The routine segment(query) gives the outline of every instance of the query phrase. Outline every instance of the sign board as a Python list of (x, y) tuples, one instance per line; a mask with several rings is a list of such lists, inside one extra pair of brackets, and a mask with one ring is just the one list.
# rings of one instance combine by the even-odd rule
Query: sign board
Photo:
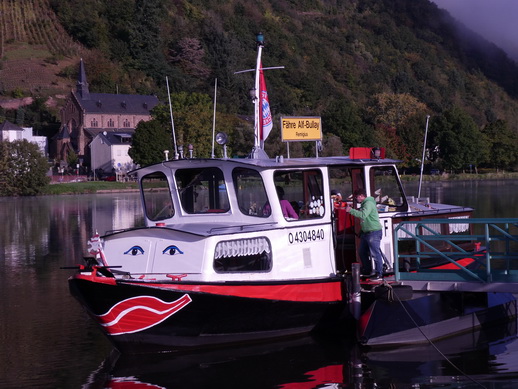
[(299, 141), (313, 141), (322, 140), (321, 117), (281, 117), (281, 133), (282, 141), (286, 142)]

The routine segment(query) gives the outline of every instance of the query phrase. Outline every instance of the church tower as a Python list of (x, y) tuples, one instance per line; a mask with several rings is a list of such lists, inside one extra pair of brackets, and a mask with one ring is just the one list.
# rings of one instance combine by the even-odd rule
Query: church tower
[(78, 78), (76, 85), (76, 91), (78, 95), (83, 100), (88, 100), (90, 99), (90, 95), (89, 88), (86, 76), (85, 68), (84, 65), (82, 57), (80, 60), (80, 66)]

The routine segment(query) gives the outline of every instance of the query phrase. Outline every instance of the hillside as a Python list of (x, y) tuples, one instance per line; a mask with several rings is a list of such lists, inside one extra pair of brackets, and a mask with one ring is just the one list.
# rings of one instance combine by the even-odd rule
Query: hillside
[(48, 1), (19, 0), (15, 1), (0, 0), (0, 29), (1, 33), (0, 50), (1, 65), (0, 78), (0, 91), (7, 95), (15, 93), (33, 96), (48, 96), (59, 95), (70, 89), (72, 83), (58, 76), (62, 69), (76, 62), (73, 57), (79, 55), (81, 48), (65, 31), (50, 8)]
[[(513, 133), (518, 134), (518, 67), (504, 52), (455, 22), (449, 15), (427, 0), (354, 0), (343, 2), (328, 0), (301, 1), (271, 0), (246, 1), (110, 0), (20, 0), (16, 1), (0, 0), (2, 27), (0, 84), (4, 99), (21, 91), (30, 96), (61, 96), (73, 86), (77, 61), (84, 56), (91, 90), (100, 92), (151, 93), (164, 97), (165, 75), (169, 78), (174, 91), (199, 92), (211, 95), (214, 79), (218, 79), (218, 110), (233, 114), (250, 114), (252, 108), (247, 95), (252, 83), (250, 74), (234, 75), (236, 71), (250, 68), (255, 62), (254, 35), (260, 31), (266, 36), (263, 66), (284, 65), (287, 69), (268, 72), (266, 81), (274, 115), (318, 115), (324, 118), (324, 132), (337, 135), (345, 147), (355, 144), (371, 144), (380, 128), (400, 130), (417, 117), (409, 128), (421, 132), (426, 114), (436, 117), (453, 108), (459, 108), (468, 114), (480, 130), (497, 120), (504, 121)], [(386, 104), (389, 100), (408, 110), (404, 117), (388, 116)], [(387, 145), (391, 141), (385, 133), (380, 142)]]

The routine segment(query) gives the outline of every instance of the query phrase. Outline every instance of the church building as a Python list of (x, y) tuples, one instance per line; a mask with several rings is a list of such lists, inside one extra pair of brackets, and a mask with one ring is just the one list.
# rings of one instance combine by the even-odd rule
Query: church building
[(151, 121), (150, 111), (159, 103), (157, 96), (97, 93), (90, 93), (83, 61), (81, 58), (79, 73), (76, 90), (71, 92), (60, 112), (61, 118), (61, 125), (60, 130), (53, 140), (54, 149), (52, 153), (58, 161), (66, 161), (69, 153), (73, 151), (79, 158), (82, 165), (90, 167), (90, 151), (89, 144), (99, 133), (123, 131), (129, 133), (133, 132), (140, 121)]

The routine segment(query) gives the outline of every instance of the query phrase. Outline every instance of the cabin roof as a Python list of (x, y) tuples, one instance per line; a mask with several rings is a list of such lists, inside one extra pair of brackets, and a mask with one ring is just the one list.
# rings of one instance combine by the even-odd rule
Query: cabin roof
[(249, 159), (245, 158), (215, 159), (184, 159), (164, 161), (162, 163), (144, 167), (137, 170), (150, 169), (158, 165), (163, 165), (173, 169), (209, 166), (215, 166), (225, 164), (230, 165), (255, 167), (264, 169), (275, 168), (279, 169), (286, 168), (301, 168), (345, 165), (358, 166), (362, 166), (388, 164), (398, 164), (401, 160), (387, 159), (351, 159), (347, 156), (337, 156), (333, 157), (305, 158), (285, 158), (281, 161), (274, 159)]

